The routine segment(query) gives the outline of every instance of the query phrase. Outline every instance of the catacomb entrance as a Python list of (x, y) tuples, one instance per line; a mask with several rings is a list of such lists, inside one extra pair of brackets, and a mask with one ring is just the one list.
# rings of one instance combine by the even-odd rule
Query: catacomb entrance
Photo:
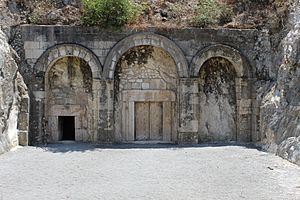
[(116, 119), (115, 129), (116, 133), (122, 133), (118, 139), (128, 141), (155, 141), (170, 142), (175, 141), (176, 133), (176, 100), (178, 77), (176, 65), (171, 56), (162, 49), (157, 47), (144, 45), (132, 48), (124, 54), (118, 62), (115, 77), (115, 121)]
[(47, 132), (51, 133), (48, 138), (50, 141), (67, 140), (86, 141), (90, 141), (92, 136), (90, 135), (93, 123), (92, 110), (93, 100), (92, 85), (93, 85), (92, 72), (87, 62), (80, 58), (72, 56), (67, 56), (57, 60), (49, 69), (46, 76), (46, 106), (45, 106), (47, 125)]
[(73, 116), (59, 116), (58, 118), (59, 122), (59, 126), (61, 138), (61, 140), (75, 140), (75, 117)]
[(60, 133), (60, 116), (74, 116), (75, 134), (75, 140), (88, 142), (97, 141), (98, 137), (97, 133), (99, 114), (100, 107), (99, 102), (99, 90), (101, 83), (102, 69), (100, 61), (94, 53), (88, 49), (80, 45), (67, 43), (61, 43), (48, 48), (37, 60), (34, 67), (36, 76), (32, 77), (30, 88), (32, 88), (32, 94), (37, 98), (31, 103), (38, 105), (32, 111), (31, 120), (38, 123), (31, 127), (32, 143), (56, 142), (62, 139)]

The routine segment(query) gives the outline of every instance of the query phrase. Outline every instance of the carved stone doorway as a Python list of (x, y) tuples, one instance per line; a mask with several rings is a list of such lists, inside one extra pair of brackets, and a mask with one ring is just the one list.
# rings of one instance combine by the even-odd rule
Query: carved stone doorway
[(126, 137), (126, 141), (146, 141), (169, 142), (174, 141), (176, 133), (174, 112), (175, 106), (175, 94), (170, 91), (149, 90), (145, 91), (129, 90), (131, 91), (123, 91), (123, 110), (122, 131)]

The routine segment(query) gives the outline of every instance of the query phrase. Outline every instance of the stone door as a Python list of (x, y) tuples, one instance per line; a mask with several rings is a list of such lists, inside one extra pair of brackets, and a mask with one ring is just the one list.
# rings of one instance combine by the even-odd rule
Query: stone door
[(123, 102), (122, 107), (122, 133), (126, 141), (156, 141), (171, 142), (176, 140), (177, 129), (175, 123), (176, 123), (175, 112), (175, 93), (171, 91), (163, 90), (125, 90), (122, 94), (122, 98)]
[(136, 102), (135, 105), (135, 140), (139, 141), (140, 140), (146, 140), (159, 141), (163, 140), (163, 103), (161, 102)]

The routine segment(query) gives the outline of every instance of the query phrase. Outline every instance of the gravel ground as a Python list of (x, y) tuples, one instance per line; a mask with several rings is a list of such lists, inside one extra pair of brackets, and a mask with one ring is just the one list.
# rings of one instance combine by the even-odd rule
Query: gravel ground
[(0, 156), (0, 200), (63, 200), (67, 199), (78, 200), (114, 199), (118, 200), (133, 199), (191, 200), (189, 199), (206, 200), (300, 200), (300, 168), (276, 156), (251, 148), (239, 146), (211, 146), (207, 145), (184, 147), (165, 145), (156, 146), (134, 145), (100, 146), (89, 144), (54, 144), (44, 148), (34, 147), (20, 148)]

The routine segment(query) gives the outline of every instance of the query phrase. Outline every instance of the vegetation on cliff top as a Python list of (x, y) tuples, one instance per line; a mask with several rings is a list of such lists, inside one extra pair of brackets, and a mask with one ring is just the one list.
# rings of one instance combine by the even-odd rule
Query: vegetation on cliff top
[(206, 27), (215, 28), (219, 27), (238, 28), (256, 28), (265, 27), (273, 30), (280, 29), (285, 22), (289, 6), (295, 0), (179, 0), (84, 0), (0, 0), (5, 6), (0, 5), (1, 15), (7, 19), (6, 15), (18, 23), (45, 24), (54, 24), (83, 25), (109, 27), (107, 26), (118, 27), (124, 25), (134, 27), (146, 27), (150, 26), (163, 27)]
[(133, 20), (138, 14), (137, 6), (130, 0), (82, 0), (83, 7), (82, 8), (82, 14), (83, 12), (82, 19), (83, 23), (87, 25), (98, 25), (104, 27), (117, 27), (122, 26), (127, 23), (135, 21)]

